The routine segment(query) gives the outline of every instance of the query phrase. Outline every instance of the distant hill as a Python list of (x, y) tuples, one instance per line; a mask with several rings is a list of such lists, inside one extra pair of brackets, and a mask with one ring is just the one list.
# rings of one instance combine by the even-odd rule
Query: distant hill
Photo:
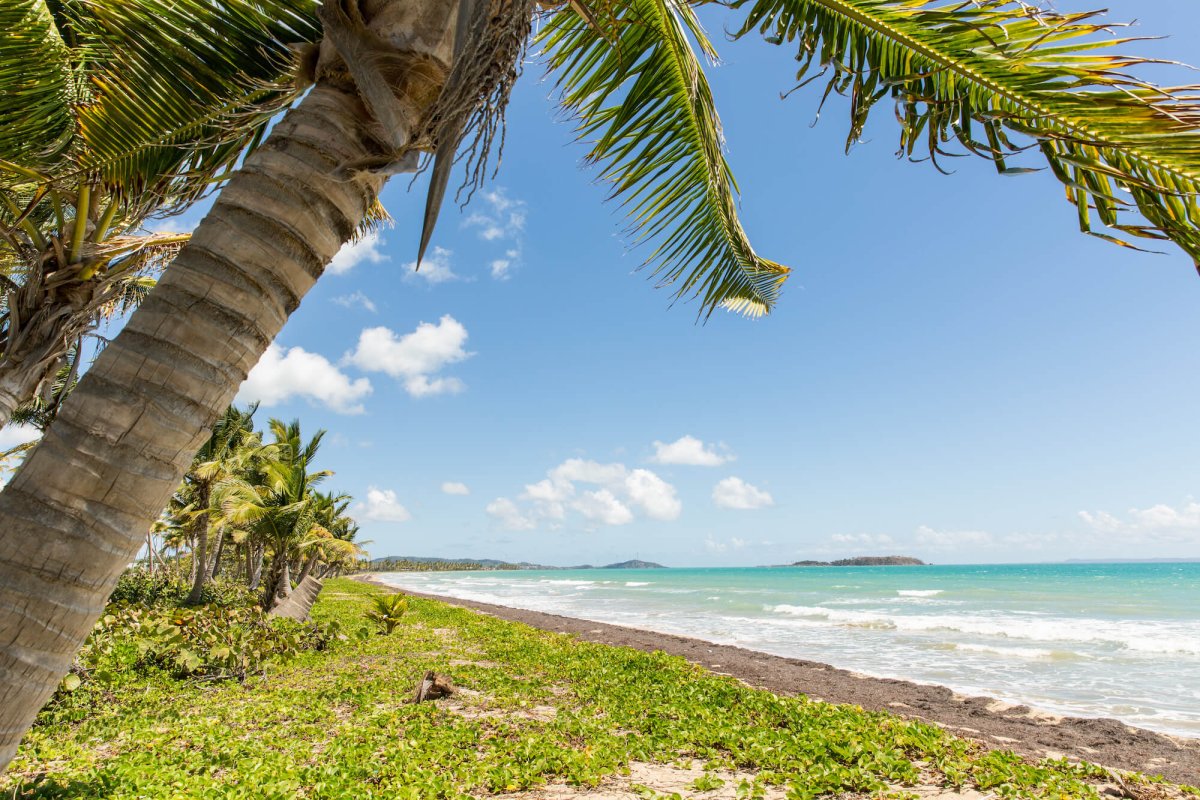
[(926, 563), (917, 558), (902, 556), (867, 556), (842, 559), (829, 562), (808, 560), (795, 562), (786, 566), (808, 567), (829, 566), (915, 566), (926, 565)]
[(590, 564), (567, 566), (568, 567), (537, 564), (529, 562), (509, 562), (492, 559), (451, 559), (436, 557), (389, 556), (373, 559), (369, 562), (368, 571), (440, 571), (517, 570), (561, 570), (666, 568), (661, 564), (637, 560), (631, 560), (598, 567)]

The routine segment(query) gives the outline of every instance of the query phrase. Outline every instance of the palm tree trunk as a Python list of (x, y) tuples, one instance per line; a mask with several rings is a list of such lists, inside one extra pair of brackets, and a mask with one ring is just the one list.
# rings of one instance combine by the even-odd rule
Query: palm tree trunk
[(214, 551), (209, 572), (209, 579), (212, 580), (218, 577), (221, 564), (221, 559), (226, 542), (226, 534), (223, 527), (218, 530), (217, 541), (214, 547)]
[(247, 578), (248, 588), (252, 591), (257, 590), (260, 584), (264, 557), (264, 551), (262, 547), (257, 545), (251, 546), (248, 545), (247, 554)]
[(196, 535), (195, 539), (196, 543), (193, 552), (193, 578), (191, 590), (185, 602), (189, 605), (195, 605), (200, 603), (204, 587), (207, 583), (208, 573), (207, 551), (208, 547), (208, 516), (206, 512), (197, 517), (195, 523)]
[[(376, 163), (395, 152), (382, 138), (406, 140), (425, 109), (400, 101), (400, 130), (380, 131), (336, 63), (328, 70), (335, 78), (318, 84), (298, 107), (289, 112), (222, 191), (217, 202), (151, 294), (81, 380), (42, 441), (0, 495), (0, 761), (1, 771), (14, 756), (18, 743), (71, 664), (123, 569), (136, 553), (144, 530), (156, 519), (219, 415), (331, 258), (363, 222), (386, 178), (366, 172), (349, 179), (337, 173), (341, 164)], [(452, 2), (431, 0), (403, 4), (404, 13), (390, 15), (404, 41), (445, 66)], [(437, 94), (437, 82), (399, 87), (397, 96)]]
[(297, 578), (297, 584), (301, 584), (319, 562), (319, 559), (315, 554), (306, 560)]

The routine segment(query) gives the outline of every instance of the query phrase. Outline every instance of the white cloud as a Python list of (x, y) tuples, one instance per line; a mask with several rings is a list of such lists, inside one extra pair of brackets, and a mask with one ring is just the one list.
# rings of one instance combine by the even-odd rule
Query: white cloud
[(507, 498), (498, 498), (487, 505), (485, 511), (507, 530), (531, 530), (537, 527), (537, 522), (531, 518), (523, 515), (515, 504)]
[(526, 204), (522, 201), (509, 198), (502, 187), (494, 191), (482, 193), (483, 208), (476, 210), (464, 220), (463, 226), (477, 229), (477, 234), (486, 241), (495, 241), (503, 239), (517, 239), (523, 231), (526, 223)]
[(496, 259), (490, 262), (491, 276), (498, 280), (507, 280), (509, 276), (508, 271), (512, 262), (508, 259)]
[(421, 279), (432, 285), (460, 279), (460, 276), (453, 272), (451, 265), (452, 251), (435, 245), (430, 252), (426, 254), (418, 269), (416, 261), (408, 262), (405, 266), (406, 279), (412, 280)]
[(830, 537), (830, 541), (835, 545), (858, 548), (870, 548), (894, 545), (894, 540), (889, 534), (874, 534), (860, 533), (858, 534), (836, 534)]
[(380, 371), (402, 380), (409, 394), (418, 397), (440, 394), (461, 392), (466, 386), (457, 378), (430, 377), (446, 366), (463, 360), (473, 355), (464, 349), (468, 334), (466, 328), (450, 316), (445, 314), (436, 325), (422, 321), (413, 332), (400, 337), (384, 326), (362, 330), (356, 350), (347, 355), (347, 360), (365, 371)]
[(375, 303), (366, 295), (360, 291), (356, 291), (350, 294), (343, 295), (332, 298), (332, 302), (347, 308), (358, 306), (371, 313), (375, 313), (377, 310)]
[(728, 549), (728, 545), (715, 539), (710, 534), (704, 542), (705, 548), (709, 551), (715, 553), (722, 553)]
[(195, 231), (202, 219), (201, 216), (182, 215), (184, 216), (171, 216), (154, 220), (143, 226), (148, 233), (157, 234), (185, 233), (189, 234)]
[(1094, 512), (1080, 511), (1078, 516), (1093, 529), (1105, 533), (1123, 534), (1130, 541), (1187, 541), (1200, 540), (1200, 503), (1190, 499), (1177, 508), (1162, 503), (1144, 509), (1130, 508), (1123, 519), (1105, 511)]
[(698, 439), (689, 435), (685, 435), (671, 443), (654, 441), (655, 453), (650, 460), (656, 463), (665, 464), (699, 466), (718, 466), (732, 460), (730, 456), (717, 453), (714, 449)]
[[(499, 509), (514, 519), (519, 518), (525, 530), (545, 521), (555, 527), (565, 520), (570, 512), (575, 512), (590, 521), (608, 525), (621, 525), (630, 523), (639, 515), (658, 520), (676, 520), (682, 512), (682, 505), (673, 486), (651, 471), (643, 469), (630, 469), (622, 463), (601, 463), (574, 457), (548, 470), (546, 478), (526, 485), (518, 498), (522, 506), (504, 498), (505, 505)], [(577, 484), (593, 485), (595, 489), (582, 489)]]
[(344, 414), (358, 414), (364, 411), (361, 400), (373, 391), (368, 378), (351, 379), (321, 355), (309, 352), (299, 347), (284, 349), (272, 343), (249, 374), (238, 393), (237, 401), (244, 403), (257, 401), (268, 407), (285, 401), (293, 397), (302, 397)]
[(634, 469), (624, 480), (624, 487), (632, 503), (640, 507), (648, 517), (660, 520), (673, 520), (680, 516), (682, 505), (676, 494), (676, 489), (653, 472), (643, 469)]
[(397, 499), (396, 493), (392, 490), (386, 490), (371, 486), (368, 490), (365, 503), (358, 503), (352, 510), (352, 515), (357, 519), (380, 522), (404, 522), (410, 520), (412, 515)]
[(22, 444), (33, 441), (41, 437), (42, 433), (39, 429), (32, 425), (26, 424), (9, 424), (0, 429), (0, 452), (6, 451)]
[(602, 489), (595, 491), (586, 491), (572, 502), (572, 508), (578, 511), (588, 519), (607, 525), (622, 525), (634, 521), (633, 513), (607, 489)]
[(385, 242), (377, 231), (373, 231), (355, 241), (345, 243), (334, 256), (326, 268), (326, 272), (337, 275), (345, 274), (362, 262), (380, 263), (391, 258), (379, 250)]
[(773, 498), (767, 491), (756, 488), (737, 477), (732, 476), (722, 480), (715, 485), (711, 495), (715, 505), (720, 508), (748, 510), (772, 506), (774, 502)]
[(991, 546), (994, 542), (994, 537), (986, 531), (946, 531), (934, 529), (928, 526), (922, 525), (916, 531), (916, 542), (921, 545), (934, 548), (951, 549), (966, 547), (984, 547)]
[(464, 496), (470, 494), (470, 489), (465, 483), (459, 482), (443, 482), (441, 486), (441, 491), (446, 494), (451, 495), (460, 495)]

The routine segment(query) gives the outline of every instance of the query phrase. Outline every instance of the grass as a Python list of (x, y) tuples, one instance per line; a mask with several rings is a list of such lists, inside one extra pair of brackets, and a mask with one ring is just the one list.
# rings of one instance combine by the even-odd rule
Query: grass
[[(705, 671), (677, 657), (587, 643), (428, 600), (411, 599), (402, 623), (391, 636), (371, 635), (367, 614), (380, 589), (341, 578), (328, 582), (313, 617), (338, 623), (349, 636), (325, 651), (304, 653), (242, 683), (178, 680), (162, 672), (120, 674), (103, 690), (93, 688), (43, 715), (0, 784), (2, 798), (461, 798), (520, 791), (551, 782), (593, 787), (636, 762), (697, 763), (709, 771), (690, 788), (699, 797), (733, 771), (754, 773), (737, 789), (740, 797), (754, 798), (770, 786), (784, 787), (789, 798), (858, 795), (905, 797), (917, 783), (978, 788), (1001, 797), (1097, 798), (1103, 770), (1059, 762), (1031, 763), (1003, 752), (988, 752), (932, 726), (862, 709), (775, 695)], [(449, 676), (463, 691), (447, 702), (407, 703), (420, 677), (430, 669)], [(1127, 782), (1161, 794), (1167, 788), (1132, 775)]]

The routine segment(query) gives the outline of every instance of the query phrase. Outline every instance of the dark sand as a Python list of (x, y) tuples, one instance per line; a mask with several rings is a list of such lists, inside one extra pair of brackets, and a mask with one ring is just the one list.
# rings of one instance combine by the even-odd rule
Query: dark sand
[[(695, 639), (442, 596), (406, 593), (445, 602), (542, 629), (574, 635), (582, 640), (678, 655), (719, 674), (730, 675), (751, 685), (784, 694), (804, 694), (827, 702), (856, 705), (934, 723), (993, 748), (1011, 750), (1034, 758), (1068, 756), (1113, 768), (1160, 775), (1174, 782), (1200, 786), (1200, 739), (1184, 739), (1134, 728), (1116, 720), (1063, 717), (1038, 712), (1027, 707), (1006, 705), (992, 698), (963, 696), (941, 686), (869, 677), (816, 662), (787, 658)], [(361, 578), (374, 583), (371, 575)]]

